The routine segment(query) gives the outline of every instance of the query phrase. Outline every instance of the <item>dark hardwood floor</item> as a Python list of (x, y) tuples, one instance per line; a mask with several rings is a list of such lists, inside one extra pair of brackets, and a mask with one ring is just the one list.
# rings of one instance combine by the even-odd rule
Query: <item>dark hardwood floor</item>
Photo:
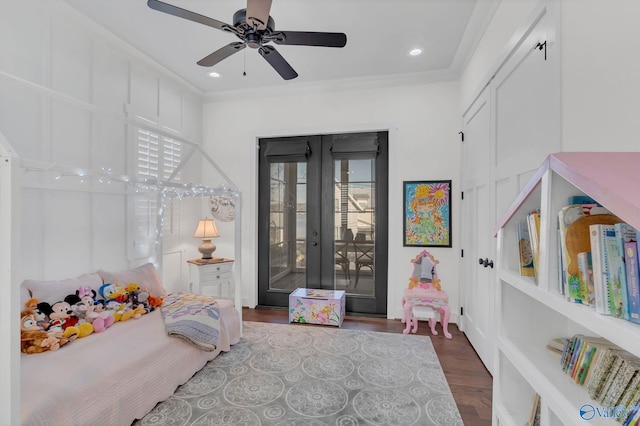
[[(440, 325), (436, 328), (440, 334), (436, 336), (431, 335), (427, 322), (421, 322), (417, 334), (430, 336), (462, 418), (465, 425), (474, 426), (491, 425), (492, 387), (492, 378), (477, 355), (464, 334), (453, 323), (448, 326), (453, 337), (450, 341), (442, 336)], [(402, 333), (404, 326), (400, 320), (355, 316), (346, 316), (342, 328), (395, 333)], [(286, 309), (257, 309), (243, 308), (243, 321), (250, 321), (280, 323), (288, 323), (288, 314)]]

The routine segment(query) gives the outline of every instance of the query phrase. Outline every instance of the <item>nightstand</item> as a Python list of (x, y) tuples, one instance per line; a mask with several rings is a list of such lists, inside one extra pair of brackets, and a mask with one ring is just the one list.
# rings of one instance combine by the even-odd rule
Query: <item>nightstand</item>
[[(210, 260), (198, 259), (188, 260), (190, 272), (190, 281), (189, 292), (196, 293), (206, 294), (223, 299), (234, 300), (234, 286), (233, 271), (234, 259), (214, 258)], [(205, 287), (212, 287), (212, 290), (205, 291)]]

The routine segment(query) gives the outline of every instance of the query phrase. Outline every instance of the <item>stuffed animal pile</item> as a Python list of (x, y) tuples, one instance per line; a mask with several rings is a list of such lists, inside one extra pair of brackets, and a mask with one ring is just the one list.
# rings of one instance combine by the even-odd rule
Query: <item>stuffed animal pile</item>
[(162, 305), (163, 299), (159, 297), (155, 297), (135, 283), (131, 283), (124, 287), (117, 284), (106, 283), (99, 288), (97, 292), (89, 287), (81, 287), (73, 294), (69, 294), (62, 300), (51, 303), (47, 301), (40, 301), (36, 299), (29, 299), (21, 313), (21, 352), (28, 354), (41, 353), (47, 351), (54, 351), (78, 338), (83, 338), (95, 333), (102, 333), (115, 323), (140, 318), (147, 313)]

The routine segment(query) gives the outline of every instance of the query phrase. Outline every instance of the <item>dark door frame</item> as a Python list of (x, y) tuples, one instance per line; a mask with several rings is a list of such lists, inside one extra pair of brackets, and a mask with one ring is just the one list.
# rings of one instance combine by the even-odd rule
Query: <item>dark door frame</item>
[[(346, 134), (271, 138), (260, 138), (259, 143), (260, 151), (259, 156), (258, 191), (261, 191), (260, 182), (270, 182), (270, 162), (264, 151), (266, 145), (270, 142), (282, 143), (282, 147), (306, 146), (309, 151), (305, 157), (301, 157), (302, 148), (293, 148), (294, 154), (289, 154), (285, 148), (281, 155), (272, 157), (273, 161), (282, 162), (307, 161), (307, 182), (318, 181), (322, 190), (316, 191), (307, 190), (307, 212), (308, 222), (306, 246), (307, 257), (321, 260), (315, 264), (307, 261), (307, 288), (332, 288), (336, 256), (322, 256), (322, 247), (334, 247), (334, 211), (321, 207), (334, 205), (334, 177), (333, 162), (337, 155), (332, 152), (335, 139)], [(388, 130), (378, 132), (359, 132), (354, 134), (377, 133), (377, 151), (374, 155), (375, 161), (375, 200), (376, 204), (375, 237), (376, 246), (375, 255), (375, 296), (347, 295), (346, 312), (368, 315), (385, 316), (387, 312), (388, 230)], [(261, 281), (269, 278), (269, 261), (258, 261), (258, 297), (259, 307), (278, 307), (287, 306), (289, 293), (269, 291), (269, 284)], [(258, 214), (258, 256), (269, 252), (269, 224), (270, 218), (268, 214)], [(356, 142), (353, 152), (341, 152), (338, 158), (349, 159), (362, 159), (363, 155)], [(258, 207), (260, 212), (270, 212), (270, 198), (259, 196)], [(313, 228), (313, 224), (317, 224), (318, 229)]]

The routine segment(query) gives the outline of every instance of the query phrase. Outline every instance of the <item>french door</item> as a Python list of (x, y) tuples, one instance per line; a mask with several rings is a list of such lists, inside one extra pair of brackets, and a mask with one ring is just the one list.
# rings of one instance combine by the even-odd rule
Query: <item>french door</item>
[(347, 312), (378, 315), (386, 315), (387, 293), (387, 204), (388, 140), (387, 131), (347, 134), (261, 139), (259, 143), (260, 152), (259, 169), (258, 260), (258, 304), (262, 306), (287, 307), (289, 294), (299, 287), (347, 291)]

